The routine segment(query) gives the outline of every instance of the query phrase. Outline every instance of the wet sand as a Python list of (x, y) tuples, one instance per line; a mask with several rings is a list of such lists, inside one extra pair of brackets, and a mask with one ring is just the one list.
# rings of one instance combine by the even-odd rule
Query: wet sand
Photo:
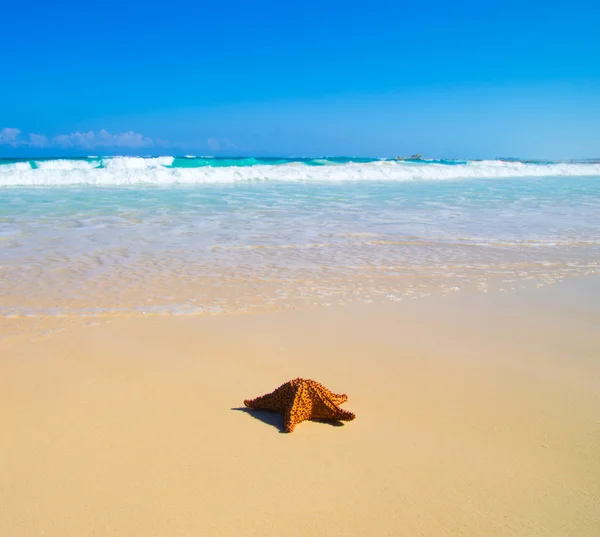
[[(54, 333), (51, 321), (1, 320), (0, 326), (0, 429), (0, 535), (13, 537), (158, 536), (476, 536), (600, 536), (600, 278), (586, 277), (547, 287), (509, 293), (461, 293), (386, 304), (366, 304), (245, 316), (120, 318), (110, 322), (71, 321)], [(355, 421), (341, 425), (305, 421), (291, 434), (281, 433), (282, 420), (278, 415), (247, 412), (242, 403), (298, 376), (312, 378), (349, 397), (343, 407), (358, 414)]]

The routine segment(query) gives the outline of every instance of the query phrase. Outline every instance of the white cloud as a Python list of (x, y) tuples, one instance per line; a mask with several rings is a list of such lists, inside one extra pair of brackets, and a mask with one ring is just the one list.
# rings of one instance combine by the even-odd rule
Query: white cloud
[(3, 144), (15, 146), (19, 144), (20, 142), (18, 138), (21, 132), (19, 129), (13, 128), (4, 128), (0, 130), (0, 144)]
[(151, 147), (157, 145), (154, 140), (141, 134), (132, 131), (116, 134), (112, 134), (103, 129), (99, 131), (77, 132), (69, 134), (56, 136), (52, 140), (52, 145), (56, 145), (66, 148), (71, 148), (75, 147), (80, 148), (109, 147), (134, 148)]
[[(91, 150), (97, 148), (119, 148), (132, 150), (146, 148), (178, 148), (198, 146), (203, 145), (201, 141), (191, 142), (181, 142), (172, 144), (162, 138), (152, 138), (133, 131), (122, 132), (113, 134), (104, 129), (96, 131), (92, 130), (84, 132), (78, 131), (66, 134), (60, 134), (52, 137), (36, 133), (24, 133), (18, 128), (1, 128), (0, 133), (0, 145), (8, 145), (14, 147), (45, 148), (76, 149)], [(212, 137), (205, 140), (208, 147), (215, 152), (236, 149), (238, 147), (228, 139)]]
[(20, 139), (21, 130), (13, 128), (2, 128), (0, 132), (0, 144), (15, 146), (19, 145), (38, 148), (43, 147), (78, 148), (126, 148), (131, 149), (157, 147), (166, 147), (170, 144), (164, 139), (154, 139), (132, 131), (114, 134), (102, 129), (100, 131), (76, 132), (58, 135), (51, 138), (41, 134), (30, 133), (26, 139)]

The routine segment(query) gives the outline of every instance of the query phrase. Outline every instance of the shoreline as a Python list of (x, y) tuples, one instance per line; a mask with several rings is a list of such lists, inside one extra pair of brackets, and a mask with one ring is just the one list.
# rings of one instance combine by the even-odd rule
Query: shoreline
[[(326, 309), (336, 310), (374, 304), (385, 307), (398, 303), (409, 303), (415, 300), (437, 300), (459, 295), (468, 300), (483, 294), (498, 295), (524, 293), (570, 281), (596, 281), (600, 276), (592, 268), (586, 275), (569, 276), (546, 273), (536, 276), (492, 274), (475, 283), (460, 276), (434, 281), (429, 275), (419, 276), (414, 274), (403, 278), (385, 276), (365, 281), (364, 277), (338, 278), (336, 290), (330, 281), (307, 278), (296, 290), (283, 293), (275, 286), (256, 287), (257, 282), (232, 282), (230, 288), (220, 282), (201, 286), (174, 278), (172, 282), (146, 281), (146, 287), (152, 289), (149, 299), (147, 288), (143, 293), (140, 289), (127, 293), (115, 293), (113, 289), (97, 285), (93, 295), (65, 300), (58, 296), (36, 296), (35, 301), (14, 290), (0, 298), (5, 304), (0, 310), (0, 342), (26, 334), (31, 338), (38, 338), (60, 332), (71, 326), (92, 326), (131, 319), (180, 317), (195, 319), (272, 315)], [(317, 280), (324, 290), (317, 288), (307, 295), (304, 290), (316, 285)], [(168, 288), (170, 301), (162, 296)], [(295, 288), (290, 282), (289, 289)]]
[[(510, 293), (459, 293), (394, 303), (378, 303), (239, 316), (130, 318), (94, 325), (70, 322), (61, 331), (33, 341), (26, 333), (0, 341), (0, 500), (7, 515), (0, 520), (0, 534), (26, 536), (138, 535), (161, 537), (204, 535), (459, 535), (596, 536), (600, 530), (600, 367), (597, 328), (600, 324), (600, 278), (592, 276)], [(342, 407), (357, 414), (356, 420), (340, 427), (305, 421), (291, 434), (281, 434), (279, 415), (243, 411), (243, 400), (271, 391), (283, 382), (298, 377), (312, 378), (350, 398)]]

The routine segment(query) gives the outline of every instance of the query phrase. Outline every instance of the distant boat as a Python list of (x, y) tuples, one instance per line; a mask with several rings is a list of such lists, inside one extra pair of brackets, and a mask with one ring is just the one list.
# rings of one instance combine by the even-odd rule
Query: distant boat
[(398, 156), (395, 160), (406, 161), (417, 160), (421, 160), (422, 155), (420, 154), (416, 154), (409, 157), (402, 157)]

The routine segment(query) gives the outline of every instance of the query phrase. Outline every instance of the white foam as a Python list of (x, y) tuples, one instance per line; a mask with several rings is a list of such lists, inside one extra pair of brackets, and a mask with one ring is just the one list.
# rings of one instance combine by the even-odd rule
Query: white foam
[(103, 166), (108, 169), (115, 169), (140, 170), (153, 169), (172, 165), (175, 157), (169, 156), (165, 157), (153, 157), (149, 158), (137, 157), (119, 157), (103, 158)]
[[(58, 171), (85, 170), (92, 170), (100, 166), (100, 161), (78, 160), (56, 159), (52, 159), (54, 160), (34, 161), (38, 169), (46, 171)], [(0, 172), (1, 174), (2, 168), (1, 167)]]
[(87, 184), (93, 185), (176, 184), (227, 183), (263, 181), (304, 182), (382, 181), (413, 181), (509, 178), (513, 177), (576, 176), (600, 176), (600, 163), (566, 163), (538, 164), (498, 161), (475, 161), (454, 165), (380, 161), (368, 163), (351, 163), (333, 166), (309, 166), (299, 163), (276, 165), (182, 168), (166, 168), (173, 163), (173, 157), (142, 158), (138, 157), (115, 157), (102, 159), (103, 168), (97, 168), (95, 162), (63, 160), (37, 162), (39, 169), (32, 169), (28, 164), (20, 163), (0, 166), (0, 186), (19, 186)]
[(17, 162), (15, 163), (5, 164), (0, 167), (0, 185), (2, 185), (2, 178), (5, 174), (8, 175), (13, 173), (24, 172), (31, 170), (31, 165), (27, 162)]

